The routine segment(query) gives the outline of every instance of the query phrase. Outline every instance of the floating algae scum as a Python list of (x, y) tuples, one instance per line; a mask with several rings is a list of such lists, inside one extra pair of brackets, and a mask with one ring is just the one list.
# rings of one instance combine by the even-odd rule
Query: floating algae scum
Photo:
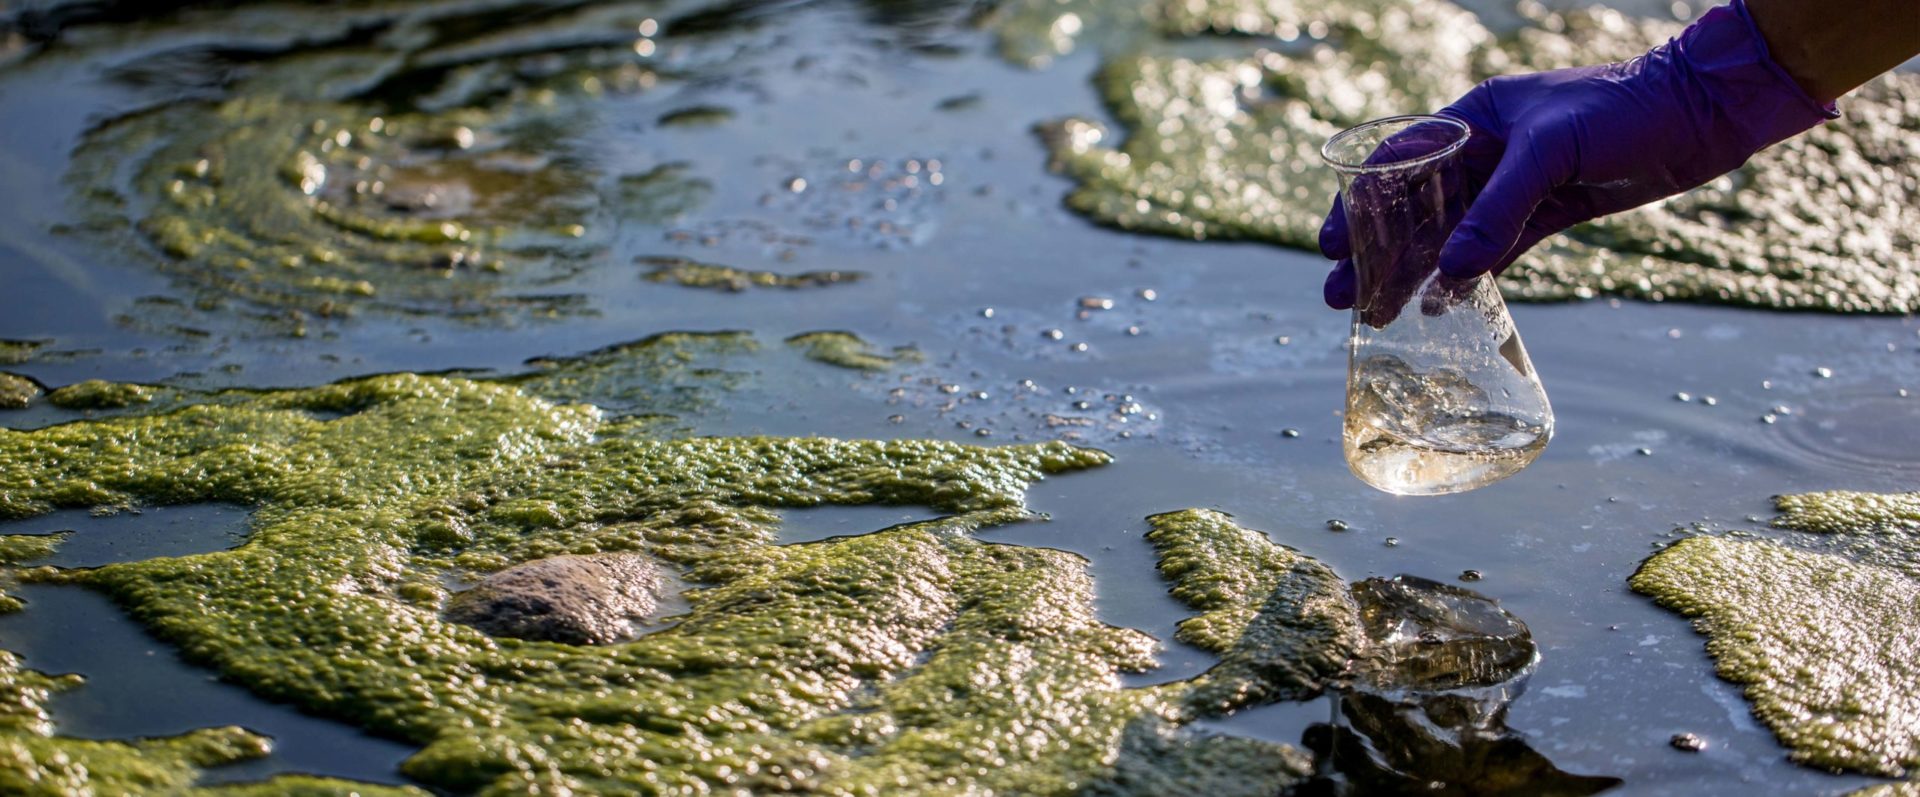
[[(1848, 122), (1759, 158), (1723, 186), (1566, 236), (1551, 254), (1517, 266), (1511, 299), (1611, 295), (1671, 301), (1514, 306), (1561, 422), (1555, 445), (1525, 474), (1470, 496), (1396, 501), (1353, 482), (1338, 453), (1344, 317), (1318, 306), (1319, 258), (1264, 243), (1303, 244), (1330, 198), (1311, 148), (1346, 123), (1441, 102), (1482, 75), (1628, 53), (1675, 30), (1673, 19), (1354, 0), (1304, 3), (703, 4), (185, 4), (148, 21), (115, 4), (26, 3), (0, 15), (1, 399), (0, 508), (4, 658), (3, 789), (160, 791), (195, 783), (231, 790), (634, 788), (1269, 794), (1309, 777), (1314, 750), (1348, 781), (1392, 790), (1392, 766), (1471, 792), (1517, 781), (1566, 793), (1680, 794), (1839, 793), (1894, 782), (1914, 764), (1904, 619), (1914, 571), (1910, 500), (1817, 495), (1824, 490), (1911, 491), (1920, 471), (1920, 337), (1906, 318), (1706, 306), (1893, 312), (1913, 309), (1914, 77), (1885, 78), (1847, 105)], [(669, 616), (612, 618), (635, 637), (593, 646), (495, 636), (446, 619), (455, 594), (515, 565), (611, 555), (645, 557)], [(1454, 673), (1460, 650), (1502, 663), (1473, 680), (1384, 681), (1364, 673)], [(1367, 617), (1420, 628), (1406, 649)], [(1356, 750), (1415, 750), (1411, 764)]]

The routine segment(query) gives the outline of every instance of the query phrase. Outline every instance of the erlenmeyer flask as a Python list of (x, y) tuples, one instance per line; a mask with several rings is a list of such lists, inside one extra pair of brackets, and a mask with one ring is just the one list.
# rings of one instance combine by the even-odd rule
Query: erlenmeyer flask
[(1440, 249), (1463, 216), (1470, 197), (1460, 158), (1470, 132), (1464, 124), (1443, 117), (1403, 116), (1369, 122), (1336, 135), (1322, 148), (1323, 158), (1339, 172), (1357, 279), (1356, 302), (1353, 309), (1344, 445), (1347, 464), (1360, 479), (1379, 490), (1402, 495), (1436, 495), (1471, 490), (1513, 475), (1531, 463), (1547, 445), (1554, 425), (1551, 408), (1503, 300), (1491, 276), (1463, 282), (1444, 277), (1435, 267)]

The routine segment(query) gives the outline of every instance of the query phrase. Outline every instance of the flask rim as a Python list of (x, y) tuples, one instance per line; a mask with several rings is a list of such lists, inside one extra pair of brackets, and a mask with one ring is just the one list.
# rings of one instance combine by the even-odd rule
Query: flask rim
[[(1450, 156), (1464, 146), (1472, 134), (1466, 123), (1447, 117), (1434, 115), (1412, 114), (1375, 119), (1347, 129), (1331, 137), (1320, 149), (1320, 156), (1325, 163), (1335, 169), (1347, 174), (1379, 173), (1406, 170)], [(1407, 159), (1375, 163), (1355, 162), (1335, 155), (1335, 149), (1352, 138), (1387, 126), (1400, 125), (1410, 128), (1419, 124), (1436, 124), (1454, 131), (1458, 135), (1445, 146), (1433, 152)]]

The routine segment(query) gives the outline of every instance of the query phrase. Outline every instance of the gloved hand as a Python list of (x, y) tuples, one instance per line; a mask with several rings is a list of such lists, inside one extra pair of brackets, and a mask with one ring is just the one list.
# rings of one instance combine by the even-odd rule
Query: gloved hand
[[(1466, 123), (1472, 132), (1461, 156), (1471, 203), (1438, 255), (1437, 268), (1454, 281), (1500, 272), (1541, 239), (1581, 222), (1681, 193), (1741, 166), (1753, 153), (1839, 115), (1832, 105), (1814, 102), (1772, 59), (1742, 0), (1708, 11), (1677, 38), (1627, 62), (1492, 78), (1437, 114)], [(1344, 210), (1338, 197), (1318, 237), (1322, 253), (1338, 262), (1325, 285), (1325, 301), (1335, 309), (1351, 308), (1356, 298), (1356, 279)], [(1424, 275), (1394, 275), (1393, 281), (1417, 284)]]

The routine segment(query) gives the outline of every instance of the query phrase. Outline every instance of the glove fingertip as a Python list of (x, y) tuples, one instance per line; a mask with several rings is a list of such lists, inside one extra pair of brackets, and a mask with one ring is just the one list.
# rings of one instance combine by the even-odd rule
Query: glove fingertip
[(1323, 293), (1326, 304), (1331, 308), (1337, 310), (1348, 310), (1354, 305), (1357, 291), (1356, 274), (1350, 258), (1342, 258), (1329, 275), (1324, 286)]
[(1463, 224), (1449, 239), (1442, 249), (1436, 264), (1439, 271), (1447, 277), (1456, 280), (1470, 279), (1488, 273), (1506, 252), (1496, 250), (1482, 237)]
[(1329, 259), (1339, 260), (1351, 257), (1351, 244), (1345, 217), (1340, 198), (1336, 195), (1333, 206), (1319, 231), (1317, 242), (1322, 254)]

